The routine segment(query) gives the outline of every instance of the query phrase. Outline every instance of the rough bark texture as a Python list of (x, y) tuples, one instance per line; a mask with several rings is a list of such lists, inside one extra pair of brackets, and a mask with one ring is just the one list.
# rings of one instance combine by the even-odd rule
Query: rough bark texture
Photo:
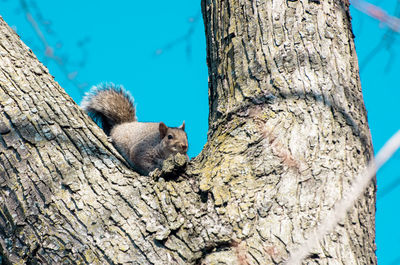
[[(358, 75), (358, 70), (347, 7), (338, 2), (243, 1), (203, 0), (202, 5), (207, 37), (208, 64), (210, 73), (210, 127), (208, 141), (201, 154), (190, 163), (185, 171), (173, 171), (173, 159), (167, 163), (160, 178), (143, 177), (131, 171), (100, 130), (64, 92), (13, 31), (0, 19), (0, 254), (4, 263), (20, 264), (27, 263), (53, 264), (62, 263), (125, 264), (280, 264), (304, 240), (304, 236), (315, 227), (347, 189), (353, 178), (366, 164), (372, 153), (371, 143)], [(375, 186), (371, 185), (346, 219), (329, 235), (305, 262), (323, 264), (376, 264), (374, 238)]]
[[(236, 235), (247, 252), (246, 258), (252, 263), (279, 263), (304, 240), (304, 236), (312, 230), (346, 191), (354, 178), (365, 166), (373, 153), (358, 73), (358, 65), (352, 35), (348, 6), (340, 1), (286, 1), (202, 0), (207, 39), (207, 60), (209, 68), (210, 122), (208, 145), (201, 155), (214, 159), (204, 159), (202, 167), (206, 168), (200, 179), (200, 190), (209, 190), (214, 195), (216, 207), (222, 206), (231, 220)], [(374, 240), (375, 187), (372, 183), (348, 216), (335, 231), (325, 237), (319, 248), (314, 250), (309, 262), (313, 260), (319, 264), (376, 264)]]

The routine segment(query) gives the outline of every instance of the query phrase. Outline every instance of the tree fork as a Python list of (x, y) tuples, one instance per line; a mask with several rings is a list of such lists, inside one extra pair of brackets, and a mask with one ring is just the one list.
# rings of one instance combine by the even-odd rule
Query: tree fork
[[(139, 264), (210, 264), (221, 262), (228, 264), (262, 264), (283, 263), (349, 187), (352, 180), (365, 166), (373, 152), (362, 97), (357, 64), (347, 7), (340, 2), (260, 1), (201, 1), (207, 37), (207, 63), (209, 67), (209, 86), (210, 108), (208, 141), (203, 150), (178, 177), (157, 179), (140, 176), (130, 170), (102, 132), (64, 92), (4, 21), (0, 20), (0, 174), (0, 255), (9, 263), (39, 262), (45, 264), (67, 263), (116, 264), (134, 263)], [(324, 264), (335, 262), (346, 264), (376, 264), (374, 238), (375, 186), (371, 185), (343, 223), (328, 235), (308, 259)]]

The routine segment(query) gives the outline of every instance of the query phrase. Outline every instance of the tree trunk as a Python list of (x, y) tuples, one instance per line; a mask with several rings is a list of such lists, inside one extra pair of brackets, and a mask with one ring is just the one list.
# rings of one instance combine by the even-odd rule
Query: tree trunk
[[(253, 263), (280, 263), (297, 247), (348, 189), (355, 176), (361, 172), (372, 155), (372, 147), (358, 73), (358, 65), (352, 35), (348, 5), (341, 1), (218, 1), (202, 0), (207, 39), (207, 59), (209, 70), (210, 119), (209, 144), (202, 154), (214, 159), (203, 159), (204, 168), (210, 169), (200, 179), (200, 190), (211, 190), (216, 202), (234, 210), (224, 213), (233, 215), (232, 222), (235, 234), (245, 247), (246, 259)], [(376, 264), (374, 239), (375, 185), (371, 184), (344, 221), (333, 232), (326, 236), (310, 258), (319, 264)]]
[[(59, 86), (12, 30), (0, 19), (0, 253), (4, 264), (32, 263), (47, 264), (69, 263), (116, 264), (282, 264), (348, 189), (353, 179), (365, 166), (373, 153), (362, 97), (347, 5), (340, 2), (241, 1), (203, 0), (202, 5), (207, 37), (207, 58), (210, 80), (209, 85), (210, 109), (208, 141), (201, 154), (191, 161), (185, 170), (171, 174), (164, 170), (162, 178), (144, 177), (132, 172), (101, 131)], [(320, 245), (305, 262), (323, 264), (376, 264), (374, 238), (375, 188), (373, 182), (342, 223), (322, 241)]]

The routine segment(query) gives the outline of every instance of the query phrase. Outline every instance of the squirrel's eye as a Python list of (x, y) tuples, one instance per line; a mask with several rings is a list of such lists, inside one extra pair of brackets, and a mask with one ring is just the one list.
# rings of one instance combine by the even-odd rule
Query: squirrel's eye
[(172, 135), (168, 135), (168, 139), (173, 139), (173, 136)]

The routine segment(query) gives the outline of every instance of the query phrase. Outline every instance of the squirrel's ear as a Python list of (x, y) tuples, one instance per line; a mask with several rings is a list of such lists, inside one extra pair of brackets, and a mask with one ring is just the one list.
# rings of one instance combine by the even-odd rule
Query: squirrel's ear
[(160, 138), (162, 139), (166, 136), (168, 128), (163, 122), (162, 122), (159, 123), (159, 128)]
[(183, 121), (182, 125), (178, 128), (184, 130), (185, 128), (185, 121)]

